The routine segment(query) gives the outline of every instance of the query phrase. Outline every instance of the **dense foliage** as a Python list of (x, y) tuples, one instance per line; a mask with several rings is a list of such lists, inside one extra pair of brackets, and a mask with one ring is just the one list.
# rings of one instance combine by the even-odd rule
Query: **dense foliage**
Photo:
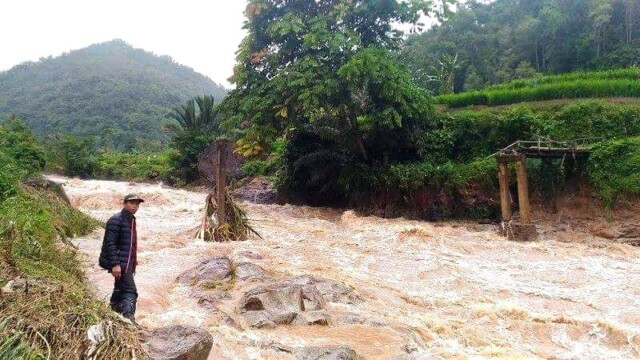
[(459, 3), (455, 15), (426, 32), (409, 38), (399, 56), (422, 85), (439, 94), (480, 89), (488, 85), (502, 83), (518, 78), (527, 78), (539, 73), (550, 74), (584, 70), (622, 68), (640, 64), (640, 0), (498, 0), (489, 2), (473, 0)]
[(453, 108), (475, 105), (495, 106), (516, 103), (571, 98), (629, 97), (640, 97), (640, 72), (639, 68), (626, 69), (597, 72), (582, 72), (523, 79), (489, 87), (480, 91), (474, 91), (437, 96), (437, 101), (448, 105), (448, 107)]
[(166, 150), (162, 152), (102, 152), (97, 155), (97, 161), (96, 168), (91, 177), (110, 180), (123, 180), (140, 182), (151, 181), (168, 181), (173, 182), (171, 178), (171, 160), (174, 155), (173, 150)]
[(72, 51), (56, 58), (43, 58), (37, 62), (26, 62), (0, 74), (0, 120), (13, 113), (17, 114), (24, 118), (37, 135), (42, 136), (58, 132), (69, 133), (78, 136), (95, 136), (98, 148), (122, 150), (140, 149), (154, 150), (162, 148), (169, 142), (169, 136), (160, 130), (170, 108), (198, 94), (209, 94), (220, 100), (227, 93), (224, 88), (189, 68), (178, 64), (166, 56), (157, 56), (139, 49), (135, 49), (119, 40), (109, 42), (93, 45), (83, 49)]
[(44, 151), (38, 145), (35, 136), (22, 120), (16, 117), (12, 117), (9, 121), (0, 125), (0, 202), (6, 198), (16, 194), (18, 190), (18, 186), (21, 181), (31, 178), (37, 177), (44, 168), (46, 163)]
[(590, 100), (561, 105), (535, 107), (525, 104), (498, 109), (471, 110), (440, 114), (452, 140), (444, 155), (447, 161), (435, 162), (427, 159), (406, 163), (398, 163), (372, 167), (364, 166), (354, 169), (350, 181), (349, 203), (358, 208), (384, 216), (396, 216), (401, 215), (433, 219), (452, 217), (490, 218), (498, 216), (496, 161), (488, 156), (518, 140), (550, 139), (563, 140), (590, 138), (595, 145), (592, 155), (587, 162), (576, 162), (571, 157), (550, 162), (544, 162), (533, 159), (528, 162), (532, 197), (544, 201), (562, 191), (565, 184), (579, 177), (587, 179), (603, 200), (610, 205), (624, 195), (640, 194), (638, 179), (638, 156), (640, 148), (637, 138), (640, 134), (640, 104), (620, 104)]
[(190, 183), (201, 177), (198, 168), (198, 156), (216, 139), (224, 136), (225, 132), (220, 125), (220, 121), (213, 96), (198, 96), (173, 109), (172, 117), (176, 122), (165, 127), (172, 136), (171, 146), (174, 151), (171, 154), (172, 175), (174, 179), (184, 183)]
[(478, 156), (486, 156), (519, 140), (551, 139), (558, 140), (568, 140), (580, 138), (607, 139), (640, 135), (640, 104), (616, 104), (605, 101), (585, 100), (569, 104), (535, 108), (525, 104), (494, 111), (487, 109), (476, 111), (462, 111), (448, 114), (447, 125), (454, 134), (453, 146), (449, 158), (466, 161)]
[(256, 157), (265, 156), (274, 141), (284, 138), (287, 147), (282, 156), (281, 184), (309, 200), (335, 201), (347, 185), (344, 180), (355, 166), (416, 159), (441, 147), (436, 119), (432, 114), (431, 99), (425, 91), (414, 84), (406, 69), (394, 60), (389, 51), (399, 48), (402, 32), (392, 30), (394, 23), (416, 23), (421, 13), (430, 10), (427, 2), (418, 0), (403, 2), (394, 0), (376, 1), (368, 0), (348, 1), (254, 1), (249, 2), (245, 27), (248, 33), (239, 50), (233, 83), (237, 86), (221, 104), (221, 111), (227, 127), (241, 129), (241, 137), (238, 143), (239, 151)]
[(48, 170), (60, 174), (73, 177), (78, 176), (83, 178), (87, 178), (91, 177), (95, 170), (97, 165), (96, 148), (95, 143), (92, 138), (84, 137), (80, 137), (68, 134), (57, 133), (47, 136), (44, 141), (44, 144), (48, 150), (47, 155)]
[(640, 137), (631, 137), (608, 141), (604, 141), (593, 148), (590, 160), (589, 174), (591, 181), (595, 186), (597, 191), (607, 203), (613, 203), (620, 199), (621, 195), (640, 195)]

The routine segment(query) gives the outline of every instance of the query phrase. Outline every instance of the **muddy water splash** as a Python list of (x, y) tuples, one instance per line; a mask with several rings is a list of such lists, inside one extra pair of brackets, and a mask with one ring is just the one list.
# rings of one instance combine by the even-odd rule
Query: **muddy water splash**
[[(170, 189), (155, 185), (57, 179), (65, 183), (65, 190), (76, 207), (103, 221), (119, 209), (122, 195), (135, 191), (147, 200), (139, 210), (140, 266), (136, 279), (140, 295), (137, 318), (142, 325), (152, 328), (172, 324), (198, 325), (209, 329), (214, 338), (213, 358), (240, 359), (287, 358), (287, 354), (276, 350), (276, 346), (348, 346), (365, 358), (423, 359), (428, 358), (533, 358), (592, 359), (638, 358), (640, 349), (640, 250), (629, 246), (599, 242), (584, 235), (580, 243), (562, 243), (552, 239), (526, 244), (509, 242), (495, 234), (494, 229), (473, 224), (433, 224), (414, 221), (359, 217), (350, 212), (292, 206), (243, 204), (264, 240), (253, 239), (239, 243), (206, 243), (192, 239), (193, 229), (197, 227), (206, 194)], [(272, 330), (243, 329), (227, 319), (235, 317), (237, 300), (247, 288), (233, 288), (231, 300), (224, 301), (216, 313), (200, 307), (189, 295), (189, 289), (174, 280), (179, 274), (213, 255), (225, 254), (237, 261), (250, 251), (259, 257), (250, 261), (270, 271), (273, 276), (311, 275), (325, 277), (351, 286), (365, 300), (354, 305), (330, 303), (329, 309), (334, 319), (352, 319), (330, 326), (281, 326)], [(97, 231), (91, 235), (75, 240), (87, 258), (86, 272), (98, 296), (107, 300), (112, 285), (110, 276), (96, 266), (103, 231)]]

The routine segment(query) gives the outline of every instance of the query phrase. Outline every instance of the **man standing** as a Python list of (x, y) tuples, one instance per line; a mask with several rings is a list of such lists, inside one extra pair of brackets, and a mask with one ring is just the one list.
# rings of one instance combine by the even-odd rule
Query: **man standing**
[(144, 200), (135, 194), (129, 194), (124, 197), (122, 211), (112, 216), (107, 222), (99, 262), (100, 266), (110, 272), (115, 279), (113, 292), (110, 299), (111, 309), (131, 320), (135, 325), (135, 317), (136, 303), (138, 295), (134, 277), (137, 264), (137, 235), (135, 214), (138, 210), (139, 206)]

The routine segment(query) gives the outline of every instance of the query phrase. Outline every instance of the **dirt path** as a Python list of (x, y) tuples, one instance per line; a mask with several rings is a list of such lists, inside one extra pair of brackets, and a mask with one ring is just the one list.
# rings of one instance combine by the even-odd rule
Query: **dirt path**
[[(368, 359), (495, 358), (627, 359), (639, 357), (640, 343), (640, 249), (606, 242), (586, 235), (579, 243), (558, 242), (551, 239), (527, 244), (508, 242), (496, 234), (493, 227), (474, 224), (434, 224), (414, 221), (359, 217), (350, 212), (292, 206), (243, 204), (264, 240), (253, 239), (239, 243), (206, 243), (191, 239), (201, 213), (205, 194), (165, 188), (155, 185), (60, 179), (75, 206), (98, 219), (105, 220), (119, 209), (120, 200), (125, 193), (136, 191), (147, 200), (137, 215), (141, 250), (139, 273), (136, 278), (140, 294), (138, 316), (140, 324), (151, 328), (176, 323), (202, 326), (210, 330), (215, 340), (211, 358), (240, 359), (283, 358), (273, 345), (300, 346), (345, 345)], [(296, 275), (311, 275), (325, 277), (352, 287), (364, 301), (356, 304), (329, 303), (333, 319), (353, 318), (352, 324), (339, 320), (332, 326), (281, 326), (273, 330), (253, 330), (223, 320), (218, 311), (214, 313), (198, 305), (185, 286), (176, 284), (176, 276), (212, 255), (227, 254), (234, 260), (246, 259), (250, 251), (253, 263), (269, 271), (275, 278)], [(86, 272), (99, 297), (106, 299), (111, 289), (111, 277), (95, 265), (103, 232), (98, 231), (75, 241), (87, 259)], [(219, 306), (222, 312), (234, 318), (238, 298), (253, 285), (233, 288), (231, 298)]]

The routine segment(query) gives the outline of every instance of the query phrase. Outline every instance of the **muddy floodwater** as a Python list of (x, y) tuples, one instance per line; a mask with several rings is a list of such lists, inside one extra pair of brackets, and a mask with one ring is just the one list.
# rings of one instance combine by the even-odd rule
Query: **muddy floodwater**
[[(196, 325), (210, 330), (214, 341), (210, 359), (288, 359), (294, 355), (278, 351), (278, 347), (346, 346), (365, 359), (480, 359), (484, 358), (631, 359), (640, 357), (640, 249), (585, 236), (578, 242), (557, 241), (551, 235), (532, 243), (509, 242), (497, 234), (495, 226), (470, 223), (435, 223), (356, 216), (354, 212), (294, 206), (242, 204), (263, 239), (254, 238), (238, 243), (207, 243), (193, 238), (201, 217), (206, 194), (168, 188), (157, 185), (55, 178), (62, 183), (74, 206), (102, 221), (119, 210), (123, 194), (136, 192), (146, 199), (138, 213), (139, 265), (136, 281), (140, 294), (137, 317), (141, 325), (152, 328), (173, 324)], [(199, 305), (186, 286), (175, 282), (178, 275), (215, 255), (228, 255), (233, 262), (248, 261), (267, 270), (274, 279), (310, 274), (349, 286), (361, 301), (350, 303), (329, 302), (327, 306), (332, 319), (329, 326), (286, 325), (271, 329), (255, 329), (244, 325), (237, 312), (238, 299), (258, 283), (236, 285), (214, 311)], [(106, 302), (112, 287), (112, 277), (96, 266), (103, 234), (101, 230), (75, 240), (86, 260), (86, 273), (98, 296)]]

